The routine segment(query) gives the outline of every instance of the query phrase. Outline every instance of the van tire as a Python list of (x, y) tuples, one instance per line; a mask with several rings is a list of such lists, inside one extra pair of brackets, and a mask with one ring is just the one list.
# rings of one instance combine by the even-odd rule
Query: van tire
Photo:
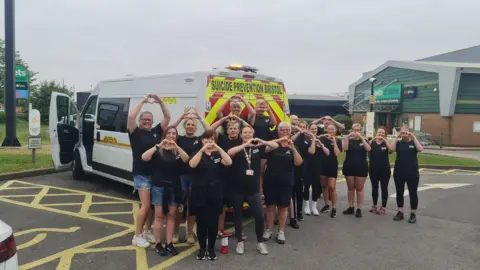
[(73, 162), (72, 167), (72, 171), (73, 179), (76, 180), (81, 180), (85, 179), (85, 173), (82, 166), (80, 154), (78, 150), (76, 150), (75, 153)]

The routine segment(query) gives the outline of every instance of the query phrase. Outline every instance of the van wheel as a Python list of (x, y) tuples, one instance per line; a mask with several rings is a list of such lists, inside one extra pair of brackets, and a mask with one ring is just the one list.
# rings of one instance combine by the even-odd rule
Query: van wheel
[(72, 166), (72, 172), (74, 181), (75, 180), (81, 180), (85, 179), (85, 173), (82, 166), (80, 155), (79, 151), (75, 151), (75, 154)]

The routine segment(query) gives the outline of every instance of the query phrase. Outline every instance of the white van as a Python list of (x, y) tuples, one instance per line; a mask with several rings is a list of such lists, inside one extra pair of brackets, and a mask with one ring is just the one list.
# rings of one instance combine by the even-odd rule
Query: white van
[[(69, 96), (61, 93), (53, 92), (50, 103), (49, 125), (52, 156), (54, 167), (58, 170), (72, 167), (74, 179), (83, 179), (86, 173), (92, 173), (133, 186), (132, 169), (132, 156), (129, 139), (127, 132), (128, 111), (141, 101), (149, 93), (157, 94), (166, 104), (171, 114), (171, 122), (177, 120), (187, 107), (196, 107), (209, 124), (215, 121), (217, 109), (232, 96), (238, 94), (255, 106), (257, 99), (265, 99), (270, 105), (278, 121), (289, 121), (289, 111), (287, 94), (283, 82), (275, 77), (258, 74), (256, 69), (249, 67), (237, 65), (232, 65), (223, 69), (215, 69), (211, 71), (142, 77), (127, 77), (119, 79), (101, 81), (91, 93), (80, 114)], [(145, 104), (142, 109), (150, 111), (154, 114), (154, 125), (158, 124), (163, 117), (159, 104)], [(183, 134), (180, 125), (178, 133)], [(204, 130), (198, 130), (199, 135)]]

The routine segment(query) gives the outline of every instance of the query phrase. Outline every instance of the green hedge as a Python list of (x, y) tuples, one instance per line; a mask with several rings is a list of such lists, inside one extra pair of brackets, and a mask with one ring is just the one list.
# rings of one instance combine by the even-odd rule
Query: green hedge
[[(17, 113), (17, 118), (16, 116), (17, 123), (20, 122), (28, 122), (28, 113)], [(0, 124), (5, 124), (6, 122), (6, 115), (5, 111), (0, 111)]]

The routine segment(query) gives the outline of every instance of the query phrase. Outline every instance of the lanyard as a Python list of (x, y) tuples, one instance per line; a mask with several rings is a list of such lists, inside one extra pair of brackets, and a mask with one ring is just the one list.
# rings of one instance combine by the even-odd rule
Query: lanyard
[(250, 147), (249, 150), (248, 154), (244, 147), (243, 151), (244, 150), (246, 160), (248, 165), (248, 168), (250, 171), (251, 167), (251, 159), (252, 151), (252, 147)]

